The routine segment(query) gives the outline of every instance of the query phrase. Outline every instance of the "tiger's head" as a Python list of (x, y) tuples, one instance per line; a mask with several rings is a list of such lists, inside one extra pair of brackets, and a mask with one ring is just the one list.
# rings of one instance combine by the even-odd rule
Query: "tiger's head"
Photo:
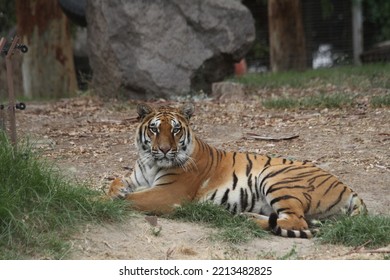
[(141, 123), (138, 127), (136, 139), (136, 144), (138, 148), (141, 160), (144, 164), (155, 165), (162, 168), (179, 167), (184, 167), (186, 163), (190, 158), (193, 148), (192, 132), (189, 126), (189, 121), (194, 111), (194, 106), (191, 104), (186, 105), (179, 109), (167, 107), (161, 107), (156, 109), (146, 104), (139, 104), (137, 108), (138, 115)]

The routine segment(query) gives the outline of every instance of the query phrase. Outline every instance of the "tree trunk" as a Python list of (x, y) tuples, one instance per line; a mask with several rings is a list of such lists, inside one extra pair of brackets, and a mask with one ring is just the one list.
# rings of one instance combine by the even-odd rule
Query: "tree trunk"
[(23, 55), (22, 67), (24, 95), (28, 97), (36, 97), (51, 98), (66, 97), (74, 94), (77, 86), (73, 57), (72, 42), (70, 33), (68, 20), (56, 0), (32, 0), (28, 1), (22, 0), (16, 0), (17, 32), (20, 37), (22, 42), (27, 45), (29, 49), (27, 53)]
[(301, 70), (305, 69), (307, 64), (306, 57), (305, 37), (302, 19), (302, 10), (300, 0), (268, 0), (268, 10), (270, 42), (270, 52), (271, 68), (273, 72), (292, 70)]

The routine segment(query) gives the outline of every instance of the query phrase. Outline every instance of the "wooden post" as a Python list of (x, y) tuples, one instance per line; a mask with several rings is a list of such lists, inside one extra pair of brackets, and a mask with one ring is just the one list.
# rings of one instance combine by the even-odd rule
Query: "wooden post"
[(268, 0), (268, 7), (269, 30), (270, 52), (271, 71), (275, 72), (291, 70), (304, 70), (307, 66), (305, 35), (302, 17), (302, 9), (300, 0)]
[(13, 72), (12, 63), (11, 59), (19, 39), (16, 35), (13, 40), (6, 56), (7, 79), (8, 88), (9, 96), (9, 102), (8, 106), (9, 114), (10, 129), (11, 143), (12, 143), (15, 150), (16, 150), (17, 143), (16, 132), (16, 128), (15, 109), (16, 109), (13, 79)]
[(361, 61), (360, 56), (362, 54), (363, 50), (363, 26), (362, 5), (362, 0), (354, 0), (356, 1), (352, 1), (352, 22), (353, 48), (353, 52), (354, 64), (357, 65), (361, 65)]
[[(4, 105), (0, 103), (0, 106), (2, 106), (2, 108), (0, 108), (0, 130), (4, 130), (5, 132), (5, 124), (4, 111), (5, 107)], [(1, 38), (0, 41), (0, 54), (2, 53), (3, 47), (4, 47), (6, 43), (6, 39), (5, 38)], [(1, 97), (0, 99), (1, 101)]]
[(20, 41), (29, 46), (29, 52), (23, 57), (22, 66), (24, 96), (29, 97), (57, 98), (75, 95), (77, 88), (76, 72), (74, 66), (72, 43), (70, 27), (67, 17), (63, 12), (58, 1), (50, 0), (15, 0), (17, 24), (17, 33), (20, 37)]

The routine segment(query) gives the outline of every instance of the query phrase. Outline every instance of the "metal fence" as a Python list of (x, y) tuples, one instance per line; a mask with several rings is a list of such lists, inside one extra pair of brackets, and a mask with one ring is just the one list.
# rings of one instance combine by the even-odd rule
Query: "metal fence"
[[(363, 57), (363, 62), (389, 59), (390, 50), (380, 52), (373, 52), (370, 57), (368, 52), (378, 41), (378, 37), (379, 27), (374, 23), (369, 21), (367, 14), (367, 8), (363, 3), (357, 13), (353, 11), (354, 5), (353, 0), (328, 0), (324, 1), (316, 0), (301, 0), (302, 6), (303, 21), (305, 32), (306, 49), (307, 57), (306, 59), (308, 68), (332, 67), (333, 66), (351, 64), (355, 62), (354, 57), (354, 48), (360, 61)], [(246, 60), (250, 71), (267, 71), (270, 69), (269, 48), (269, 36), (268, 25), (267, 4), (267, 0), (244, 0), (242, 3), (250, 9), (255, 20), (257, 34), (257, 38), (251, 51), (247, 55)], [(355, 40), (355, 47), (354, 44), (354, 24), (356, 29), (356, 25), (361, 24), (363, 30), (359, 35), (362, 41), (360, 49)], [(381, 57), (374, 57), (378, 55)]]

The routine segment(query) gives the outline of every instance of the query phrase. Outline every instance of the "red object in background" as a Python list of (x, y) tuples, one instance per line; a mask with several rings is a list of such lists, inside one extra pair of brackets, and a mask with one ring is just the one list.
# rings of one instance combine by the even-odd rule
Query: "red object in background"
[(243, 59), (239, 62), (234, 64), (234, 68), (235, 74), (236, 76), (240, 76), (246, 74), (247, 70), (247, 67), (245, 59)]

